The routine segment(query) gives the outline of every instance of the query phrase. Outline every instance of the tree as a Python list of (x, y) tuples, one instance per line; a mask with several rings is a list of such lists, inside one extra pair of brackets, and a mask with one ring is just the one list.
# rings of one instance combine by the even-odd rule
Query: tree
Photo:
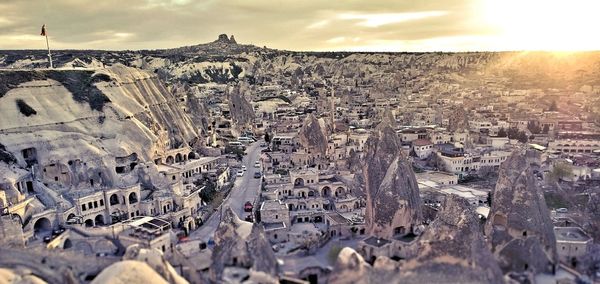
[(521, 131), (519, 131), (518, 135), (517, 140), (522, 143), (526, 143), (528, 142), (528, 138), (525, 132)]
[(542, 133), (544, 134), (548, 134), (549, 130), (549, 125), (547, 124), (545, 124), (542, 129)]
[(246, 153), (245, 152), (242, 148), (233, 146), (227, 145), (224, 150), (226, 154), (230, 153), (235, 154), (237, 159), (241, 161), (243, 157)]
[(537, 121), (529, 121), (527, 127), (530, 132), (534, 134), (539, 134), (542, 130)]
[(212, 201), (216, 195), (217, 194), (216, 187), (215, 183), (209, 180), (207, 180), (206, 184), (205, 182), (205, 187), (201, 190), (199, 194), (202, 200), (207, 203)]
[(549, 175), (550, 180), (554, 181), (558, 181), (567, 177), (570, 177), (572, 173), (572, 169), (571, 165), (565, 162), (557, 162), (553, 167), (550, 172)]
[(501, 127), (498, 132), (497, 136), (500, 137), (507, 137), (507, 135), (506, 130), (502, 127)]
[(555, 111), (559, 110), (557, 108), (557, 104), (555, 100), (553, 101), (552, 101), (549, 107), (549, 111)]
[(271, 138), (268, 132), (265, 132), (264, 137), (265, 142), (270, 143), (271, 139)]

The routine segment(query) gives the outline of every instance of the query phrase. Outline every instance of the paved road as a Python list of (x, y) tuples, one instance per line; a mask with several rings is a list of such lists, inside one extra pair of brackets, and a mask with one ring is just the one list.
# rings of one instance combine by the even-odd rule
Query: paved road
[(246, 151), (247, 155), (243, 156), (242, 164), (246, 166), (247, 170), (243, 177), (237, 177), (233, 187), (228, 196), (224, 201), (222, 206), (197, 230), (192, 232), (189, 237), (190, 241), (180, 244), (181, 251), (187, 256), (197, 251), (198, 245), (201, 241), (206, 241), (214, 236), (214, 233), (218, 226), (220, 219), (220, 211), (228, 206), (243, 220), (249, 213), (243, 212), (243, 206), (246, 201), (254, 202), (260, 190), (261, 183), (261, 179), (254, 178), (254, 173), (261, 170), (254, 167), (255, 161), (259, 160), (260, 152), (259, 142), (255, 142), (248, 147)]

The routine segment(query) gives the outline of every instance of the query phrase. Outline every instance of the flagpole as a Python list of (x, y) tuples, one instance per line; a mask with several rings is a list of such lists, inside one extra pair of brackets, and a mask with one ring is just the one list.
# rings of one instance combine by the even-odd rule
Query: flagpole
[(49, 42), (47, 32), (44, 33), (46, 39), (48, 54), (49, 62), (51, 70), (52, 68), (53, 70), (53, 65), (51, 53), (49, 45)]

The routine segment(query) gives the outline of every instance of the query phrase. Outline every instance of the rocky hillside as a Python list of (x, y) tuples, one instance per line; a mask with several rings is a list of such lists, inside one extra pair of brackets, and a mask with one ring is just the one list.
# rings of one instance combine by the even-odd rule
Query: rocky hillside
[[(92, 71), (76, 70), (0, 71), (0, 111), (2, 115), (0, 122), (0, 145), (15, 156), (17, 163), (23, 167), (34, 165), (39, 179), (50, 186), (56, 182), (65, 187), (82, 188), (98, 186), (127, 186), (138, 181), (136, 165), (145, 162), (152, 162), (153, 156), (159, 155), (170, 147), (176, 148), (187, 144), (199, 135), (188, 115), (183, 112), (176, 99), (165, 87), (155, 74), (117, 64), (109, 68)], [(127, 166), (129, 174), (118, 175), (113, 169), (119, 166)]]
[[(281, 79), (300, 88), (307, 88), (299, 83), (310, 78), (317, 78), (321, 80), (350, 79), (361, 85), (379, 82), (378, 87), (383, 93), (406, 88), (405, 82), (424, 75), (445, 82), (481, 84), (491, 76), (502, 76), (510, 78), (503, 83), (513, 88), (563, 88), (577, 90), (583, 86), (600, 86), (600, 52), (586, 52), (563, 54), (544, 52), (510, 52), (424, 53), (364, 53), (342, 52), (299, 52), (275, 50), (237, 43), (233, 36), (221, 35), (214, 42), (171, 49), (131, 51), (57, 50), (52, 54), (57, 67), (99, 67), (118, 63), (143, 69), (157, 74), (165, 81), (195, 84), (217, 83), (221, 84), (242, 81), (262, 85)], [(0, 51), (0, 68), (37, 68), (47, 66), (45, 50), (28, 50), (24, 51)]]

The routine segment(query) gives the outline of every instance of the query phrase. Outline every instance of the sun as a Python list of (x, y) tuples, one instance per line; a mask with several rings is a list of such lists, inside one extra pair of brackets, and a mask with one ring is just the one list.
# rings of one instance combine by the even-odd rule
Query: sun
[(498, 45), (506, 49), (567, 51), (600, 50), (600, 37), (597, 37), (597, 29), (600, 25), (600, 18), (597, 13), (600, 9), (600, 1), (595, 0), (489, 0), (482, 0), (481, 5), (478, 9), (480, 20), (487, 25), (491, 31), (498, 34)]

